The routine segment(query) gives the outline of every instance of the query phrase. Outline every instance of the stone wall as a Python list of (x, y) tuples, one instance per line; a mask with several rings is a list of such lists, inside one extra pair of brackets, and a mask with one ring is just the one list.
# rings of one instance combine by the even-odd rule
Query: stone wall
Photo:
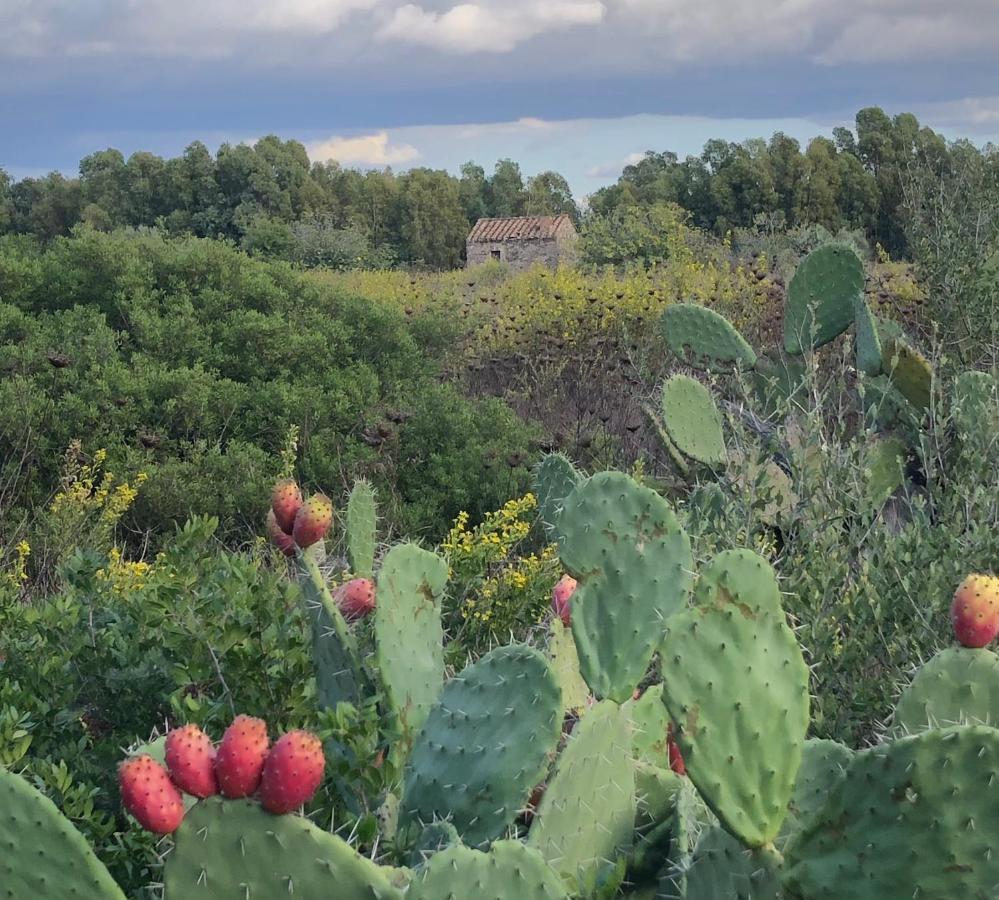
[(498, 259), (507, 264), (515, 271), (524, 271), (539, 263), (554, 270), (560, 262), (572, 264), (576, 261), (576, 244), (579, 236), (571, 223), (567, 221), (553, 237), (533, 239), (522, 239), (499, 241), (466, 241), (467, 266), (472, 267), (494, 259), (493, 251), (498, 251), (499, 255)]

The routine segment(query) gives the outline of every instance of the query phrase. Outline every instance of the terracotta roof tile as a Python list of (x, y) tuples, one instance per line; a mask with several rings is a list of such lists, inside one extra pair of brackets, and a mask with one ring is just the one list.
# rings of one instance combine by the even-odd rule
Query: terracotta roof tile
[(534, 239), (553, 239), (561, 225), (569, 219), (565, 214), (554, 216), (517, 217), (497, 218), (479, 218), (468, 237), (469, 242), (495, 242)]

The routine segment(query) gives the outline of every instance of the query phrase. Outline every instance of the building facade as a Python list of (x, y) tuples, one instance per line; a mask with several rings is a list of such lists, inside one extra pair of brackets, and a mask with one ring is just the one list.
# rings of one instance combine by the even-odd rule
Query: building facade
[(482, 218), (475, 224), (466, 241), (467, 266), (471, 267), (492, 260), (504, 262), (516, 270), (526, 270), (538, 263), (553, 269), (561, 263), (571, 263), (575, 260), (578, 232), (568, 215), (501, 218)]

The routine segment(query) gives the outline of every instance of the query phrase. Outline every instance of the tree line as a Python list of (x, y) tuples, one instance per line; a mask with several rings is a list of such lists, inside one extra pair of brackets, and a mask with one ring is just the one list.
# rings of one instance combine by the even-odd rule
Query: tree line
[(636, 211), (674, 204), (687, 211), (692, 224), (721, 236), (734, 228), (760, 226), (776, 228), (818, 224), (832, 230), (861, 230), (895, 255), (904, 257), (908, 248), (901, 212), (907, 179), (915, 166), (942, 177), (972, 157), (995, 164), (995, 153), (962, 141), (950, 143), (909, 113), (891, 117), (876, 107), (859, 111), (854, 129), (834, 128), (832, 138), (816, 137), (805, 146), (783, 133), (739, 143), (709, 140), (700, 155), (680, 159), (675, 152), (649, 151), (642, 160), (625, 168), (617, 182), (590, 196), (585, 213), (578, 208), (565, 177), (551, 170), (525, 179), (517, 162), (501, 159), (490, 174), (472, 161), (462, 166), (459, 176), (427, 168), (361, 171), (330, 162), (310, 162), (303, 144), (269, 135), (253, 144), (223, 144), (214, 155), (198, 141), (170, 160), (142, 151), (127, 157), (113, 148), (83, 158), (76, 178), (56, 174), (13, 181), (0, 169), (0, 232), (30, 233), (45, 241), (68, 232), (80, 222), (105, 231), (123, 227), (156, 227), (168, 233), (228, 239), (256, 255), (336, 268), (417, 265), (444, 270), (461, 264), (468, 227), (481, 216), (570, 214), (576, 222), (605, 234), (634, 220)]

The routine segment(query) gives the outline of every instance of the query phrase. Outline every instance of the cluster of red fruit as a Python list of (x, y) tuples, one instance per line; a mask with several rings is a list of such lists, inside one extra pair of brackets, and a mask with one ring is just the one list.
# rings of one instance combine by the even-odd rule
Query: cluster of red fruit
[(247, 797), (258, 793), (263, 808), (276, 815), (292, 812), (312, 798), (323, 777), (325, 760), (320, 739), (306, 731), (292, 731), (280, 737), (271, 748), (265, 721), (240, 714), (227, 729), (217, 749), (201, 729), (192, 724), (171, 731), (167, 734), (165, 752), (166, 768), (147, 754), (126, 759), (119, 767), (118, 776), (123, 805), (145, 829), (158, 834), (170, 834), (181, 825), (185, 811), (181, 790), (199, 799), (219, 794), (231, 799)]
[(977, 648), (984, 647), (993, 641), (999, 633), (999, 577), (982, 574), (970, 574), (962, 581), (954, 595), (951, 607), (951, 618), (956, 638), (964, 647)]
[(304, 501), (302, 491), (292, 478), (279, 480), (273, 488), (271, 508), (267, 517), (267, 526), (270, 539), (283, 554), (290, 557), (294, 556), (297, 548), (305, 549), (323, 539), (331, 526), (333, 515), (333, 503), (325, 494), (314, 494)]

